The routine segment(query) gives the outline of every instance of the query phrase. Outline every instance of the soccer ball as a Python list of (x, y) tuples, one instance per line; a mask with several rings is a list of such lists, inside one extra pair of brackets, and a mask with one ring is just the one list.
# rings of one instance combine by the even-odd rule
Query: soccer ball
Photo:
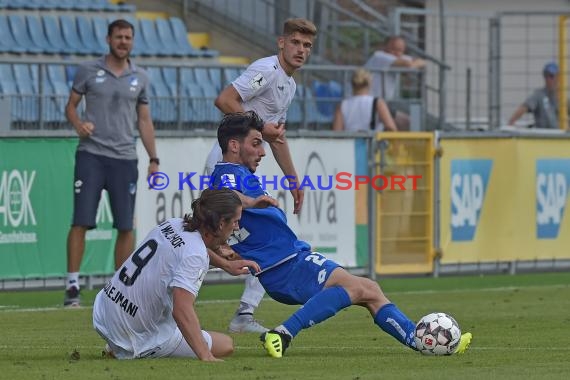
[(422, 354), (431, 355), (450, 355), (454, 353), (459, 343), (461, 335), (460, 327), (453, 317), (447, 314), (439, 312), (440, 313), (432, 313), (422, 317), (416, 326), (414, 336), (416, 347)]

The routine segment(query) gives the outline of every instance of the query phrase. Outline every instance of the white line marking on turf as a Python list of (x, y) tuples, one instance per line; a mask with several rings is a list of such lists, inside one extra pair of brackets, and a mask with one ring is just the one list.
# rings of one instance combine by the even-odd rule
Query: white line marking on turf
[[(500, 287), (477, 289), (462, 289), (440, 290), (423, 290), (405, 291), (389, 292), (387, 296), (398, 295), (404, 295), (408, 294), (412, 295), (419, 294), (435, 294), (458, 293), (472, 293), (491, 292), (510, 291), (530, 289), (565, 289), (570, 288), (570, 285), (558, 284), (554, 285), (544, 285), (522, 286), (516, 286)], [(0, 308), (0, 313), (7, 312), (39, 312), (65, 310), (79, 310), (92, 309), (92, 306), (71, 307), (65, 308), (62, 306), (56, 306), (33, 308), (20, 308), (16, 305), (5, 305)], [(197, 305), (204, 304), (219, 304), (236, 303), (240, 301), (239, 299), (228, 299), (226, 300), (205, 300), (196, 302)], [(271, 301), (276, 302), (266, 296), (263, 301)]]

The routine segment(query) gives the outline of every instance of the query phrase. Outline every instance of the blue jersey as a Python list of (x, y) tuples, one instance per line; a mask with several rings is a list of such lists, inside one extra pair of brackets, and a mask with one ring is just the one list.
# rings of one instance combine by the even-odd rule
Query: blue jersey
[[(231, 247), (244, 258), (252, 260), (258, 263), (263, 271), (290, 259), (295, 256), (298, 252), (311, 250), (309, 244), (299, 239), (287, 224), (287, 220), (284, 211), (277, 207), (268, 207), (266, 208), (249, 208), (243, 210), (240, 222), (240, 230), (233, 233), (228, 242)], [(254, 198), (267, 194), (263, 189), (258, 179), (243, 165), (228, 163), (219, 163), (215, 167), (211, 177), (211, 184), (213, 189), (228, 188), (238, 191), (247, 196)]]

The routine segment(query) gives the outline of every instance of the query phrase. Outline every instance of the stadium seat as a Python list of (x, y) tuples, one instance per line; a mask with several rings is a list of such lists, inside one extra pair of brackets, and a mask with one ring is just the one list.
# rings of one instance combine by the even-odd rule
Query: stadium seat
[(32, 54), (42, 53), (42, 48), (34, 44), (30, 38), (26, 24), (22, 16), (18, 14), (10, 14), (8, 18), (10, 26), (14, 39), (18, 45), (24, 47), (27, 53), (34, 53)]
[(26, 48), (18, 44), (14, 38), (10, 29), (7, 18), (4, 14), (0, 14), (0, 36), (2, 36), (0, 39), (0, 53), (4, 52), (15, 53), (26, 53)]
[(180, 69), (181, 83), (197, 83), (196, 80), (193, 69), (188, 67), (184, 67)]
[[(92, 19), (94, 35), (95, 39), (99, 46), (99, 49), (104, 53), (108, 53), (108, 46), (106, 40), (108, 29), (108, 23), (107, 19), (99, 16), (94, 16)], [(135, 45), (134, 50), (138, 47)], [(136, 33), (135, 35), (135, 42), (136, 40)]]
[(218, 123), (222, 117), (221, 113), (214, 104), (214, 101), (218, 94), (218, 92), (214, 85), (210, 82), (203, 82), (199, 84), (202, 89), (204, 96), (204, 115), (205, 121), (209, 122)]
[(43, 15), (42, 18), (43, 23), (46, 37), (50, 44), (58, 49), (65, 54), (73, 54), (74, 52), (73, 48), (67, 45), (65, 41), (62, 36), (58, 20), (55, 16), (47, 15)]
[(195, 79), (195, 83), (201, 84), (204, 83), (211, 83), (211, 80), (209, 74), (208, 69), (204, 67), (194, 67), (193, 70)]
[(48, 80), (52, 85), (52, 87), (54, 83), (58, 83), (58, 82), (66, 84), (68, 82), (67, 80), (64, 66), (57, 64), (49, 64), (51, 65), (46, 65), (46, 75)]
[(224, 83), (226, 86), (230, 84), (241, 75), (241, 73), (240, 69), (231, 67), (227, 67), (229, 68), (224, 68)]
[(40, 20), (37, 16), (33, 15), (27, 15), (26, 18), (28, 30), (30, 34), (31, 39), (36, 46), (40, 47), (43, 53), (54, 54), (63, 52), (56, 47), (51, 45), (48, 41), (45, 34)]
[(197, 57), (202, 55), (199, 51), (195, 49), (189, 44), (187, 36), (187, 30), (181, 19), (176, 17), (170, 17), (169, 20), (173, 33), (178, 50), (186, 56)]
[(180, 51), (177, 45), (170, 25), (168, 21), (164, 19), (157, 19), (155, 23), (158, 38), (159, 38), (162, 46), (167, 54), (173, 56), (180, 57), (184, 56), (184, 53)]
[(28, 64), (14, 64), (13, 69), (14, 77), (18, 94), (21, 100), (21, 109), (20, 120), (27, 122), (37, 121), (39, 116), (38, 111), (38, 103), (39, 97), (37, 89), (38, 86), (31, 79), (31, 73)]
[(221, 90), (222, 86), (222, 69), (219, 67), (212, 67), (208, 69), (209, 73), (210, 80), (216, 89), (217, 93)]
[(140, 27), (140, 31), (145, 42), (146, 47), (149, 51), (151, 55), (164, 56), (170, 55), (169, 50), (168, 52), (169, 47), (163, 45), (159, 39), (153, 21), (148, 19), (140, 19), (139, 22)]
[[(202, 87), (198, 84), (194, 83), (184, 83), (185, 94), (189, 100), (191, 112), (188, 118), (188, 121), (195, 122), (204, 122), (207, 120), (206, 109), (206, 99), (205, 99)], [(183, 115), (186, 116), (185, 113), (188, 110), (183, 110)]]
[(176, 95), (178, 94), (178, 90), (177, 69), (174, 67), (162, 67), (161, 69), (163, 78), (166, 85), (169, 89), (169, 93)]
[(98, 43), (91, 20), (84, 16), (78, 15), (76, 19), (77, 27), (82, 44), (93, 54), (103, 54), (107, 52), (106, 48)]
[[(164, 81), (160, 67), (149, 67), (147, 70), (150, 81), (151, 89), (156, 97), (154, 104), (151, 108), (151, 112), (155, 115), (154, 119), (159, 122), (173, 122), (177, 120), (176, 98), (176, 93), (172, 93), (171, 91)], [(153, 108), (155, 109), (153, 113)]]
[(69, 47), (73, 49), (74, 54), (84, 55), (92, 53), (88, 47), (84, 46), (80, 39), (79, 40), (75, 19), (70, 16), (66, 15), (62, 15), (59, 17), (60, 21), (61, 29), (64, 39)]

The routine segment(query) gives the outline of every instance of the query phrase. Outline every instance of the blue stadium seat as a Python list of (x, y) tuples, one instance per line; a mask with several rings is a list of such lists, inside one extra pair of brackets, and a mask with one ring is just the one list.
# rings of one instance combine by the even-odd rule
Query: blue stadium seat
[[(108, 45), (106, 41), (106, 38), (108, 30), (108, 19), (98, 16), (94, 16), (92, 19), (94, 35), (95, 39), (99, 46), (99, 48), (102, 52), (107, 53), (108, 51)], [(133, 50), (137, 48), (136, 44)], [(136, 39), (136, 33), (135, 35), (135, 41)]]
[(18, 14), (10, 14), (8, 17), (9, 22), (14, 39), (19, 46), (25, 47), (26, 52), (35, 54), (42, 53), (42, 48), (34, 44), (31, 39), (27, 29), (26, 24), (22, 16)]
[(229, 67), (224, 69), (224, 82), (226, 86), (230, 84), (236, 79), (240, 76), (242, 71), (237, 68)]
[(47, 15), (43, 15), (42, 18), (43, 23), (46, 37), (50, 44), (65, 54), (73, 54), (74, 52), (73, 48), (67, 45), (62, 36), (58, 20), (55, 16)]
[(161, 69), (157, 67), (148, 67), (147, 71), (149, 75), (151, 89), (156, 97), (151, 107), (151, 112), (154, 114), (153, 119), (159, 122), (173, 122), (177, 120), (177, 113), (175, 97), (176, 97), (176, 93), (172, 93), (171, 91), (164, 81), (162, 74)]
[(218, 91), (212, 83), (207, 83), (203, 82), (199, 84), (202, 89), (204, 96), (204, 104), (205, 120), (208, 122), (218, 123), (221, 119), (222, 115), (215, 105), (214, 102), (218, 94)]
[(199, 51), (193, 48), (188, 41), (187, 35), (187, 31), (186, 27), (180, 18), (175, 17), (171, 17), (169, 20), (173, 33), (178, 50), (186, 56), (197, 57), (202, 55)]
[(93, 54), (103, 54), (107, 52), (107, 50), (104, 46), (100, 45), (94, 33), (94, 29), (91, 20), (84, 16), (78, 15), (76, 19), (77, 26), (79, 35), (84, 46)]
[(209, 74), (208, 69), (204, 67), (194, 67), (193, 70), (195, 79), (195, 83), (201, 84), (204, 83), (211, 83), (211, 80)]
[(11, 64), (0, 64), (0, 94), (9, 95), (11, 100), (11, 119), (14, 121), (20, 121), (23, 119), (21, 101), (21, 97), (17, 96), (18, 92), (15, 80), (13, 76)]
[(216, 89), (217, 93), (221, 90), (222, 86), (222, 68), (220, 67), (212, 67), (208, 69), (211, 83), (213, 84)]
[(22, 111), (20, 120), (28, 122), (37, 121), (39, 117), (38, 110), (38, 102), (40, 98), (38, 94), (37, 84), (31, 80), (31, 73), (28, 64), (14, 64), (13, 69), (14, 77), (19, 95), (21, 99), (21, 103)]
[(12, 9), (37, 9), (37, 3), (36, 5), (33, 1), (23, 0), (11, 0), (7, 2), (7, 8)]
[(69, 89), (65, 82), (55, 82), (49, 87), (53, 89), (51, 103), (53, 108), (52, 108), (47, 121), (56, 122), (66, 122), (65, 111), (65, 107), (69, 93)]
[(197, 83), (194, 73), (193, 68), (184, 67), (180, 69), (181, 83)]
[(170, 93), (173, 94), (177, 95), (178, 94), (177, 77), (177, 69), (174, 67), (162, 67), (162, 70), (161, 68), (163, 78), (166, 85), (169, 89)]
[(170, 55), (170, 52), (168, 51), (168, 47), (163, 45), (159, 39), (153, 21), (148, 19), (140, 19), (139, 22), (140, 26), (140, 30), (144, 39), (146, 45), (152, 55), (165, 56)]
[(69, 47), (73, 49), (74, 54), (78, 54), (83, 55), (92, 53), (87, 47), (83, 45), (78, 36), (78, 33), (75, 21), (75, 19), (70, 16), (66, 15), (59, 16), (60, 21), (61, 29), (64, 39)]
[(187, 118), (183, 119), (193, 122), (203, 122), (207, 121), (206, 102), (203, 91), (202, 87), (198, 84), (194, 83), (185, 83), (185, 94), (189, 100), (190, 106), (187, 111), (183, 109), (183, 117), (186, 116), (185, 112), (191, 111)]
[(54, 83), (58, 83), (58, 82), (66, 84), (68, 81), (66, 77), (65, 68), (63, 65), (55, 64), (51, 64), (46, 66), (46, 75), (49, 82), (53, 85)]
[(179, 57), (184, 56), (184, 53), (179, 50), (178, 46), (175, 41), (170, 24), (167, 20), (163, 19), (157, 19), (155, 23), (157, 34), (166, 52), (170, 55)]
[(4, 52), (17, 53), (22, 53), (26, 52), (26, 48), (18, 44), (14, 38), (10, 29), (7, 18), (4, 14), (0, 14), (0, 53)]
[(40, 47), (43, 53), (54, 54), (62, 52), (59, 49), (51, 45), (48, 41), (45, 34), (41, 23), (37, 16), (33, 15), (27, 15), (26, 19), (28, 30), (30, 34), (31, 39), (36, 46)]

